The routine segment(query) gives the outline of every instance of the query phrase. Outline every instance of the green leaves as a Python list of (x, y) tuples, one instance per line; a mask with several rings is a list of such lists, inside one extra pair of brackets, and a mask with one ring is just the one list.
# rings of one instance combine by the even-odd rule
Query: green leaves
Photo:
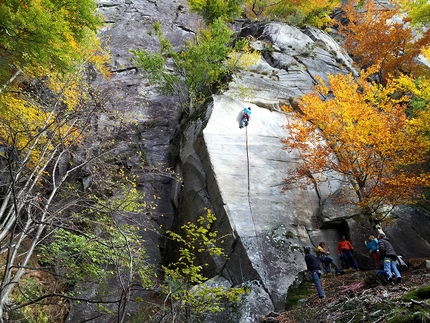
[(225, 21), (230, 21), (234, 19), (239, 16), (243, 10), (241, 5), (243, 1), (241, 0), (186, 0), (192, 12), (195, 12), (201, 15), (207, 24), (210, 24), (214, 22), (218, 19)]
[(225, 21), (231, 21), (239, 17), (244, 13), (249, 19), (286, 21), (297, 26), (310, 25), (321, 27), (327, 24), (331, 23), (330, 15), (334, 8), (341, 6), (341, 0), (291, 0), (287, 1), (271, 0), (189, 0), (187, 1), (191, 11), (200, 14), (208, 25), (213, 23), (218, 19)]
[[(134, 54), (133, 61), (147, 79), (163, 94), (176, 94), (192, 111), (194, 103), (202, 102), (221, 87), (223, 83), (222, 80), (231, 72), (225, 61), (232, 49), (229, 45), (233, 32), (225, 25), (221, 19), (217, 19), (208, 29), (200, 30), (197, 36), (192, 40), (186, 41), (183, 50), (178, 53), (173, 51), (172, 46), (162, 34), (159, 24), (154, 24), (154, 29), (159, 39), (160, 45), (160, 51), (157, 53), (150, 53), (144, 49), (130, 51)], [(173, 60), (174, 72), (171, 72), (166, 69), (168, 59)]]
[(0, 84), (5, 84), (14, 69), (20, 69), (34, 75), (40, 75), (40, 71), (46, 68), (64, 72), (69, 71), (76, 67), (76, 63), (83, 61), (95, 53), (94, 49), (99, 50), (99, 42), (96, 36), (97, 28), (102, 25), (102, 18), (96, 14), (96, 3), (92, 0), (51, 1), (47, 0), (42, 1), (32, 0), (25, 1), (7, 0), (0, 7), (0, 19), (1, 23), (0, 42)]
[(198, 37), (192, 41), (187, 41), (185, 45), (184, 50), (179, 53), (176, 62), (177, 67), (185, 76), (185, 81), (188, 88), (197, 98), (202, 96), (206, 97), (212, 93), (211, 89), (212, 85), (219, 86), (222, 78), (228, 73), (228, 69), (223, 62), (232, 50), (231, 48), (227, 46), (231, 39), (232, 31), (223, 23), (221, 19), (217, 19), (208, 30), (200, 30)]
[(62, 271), (67, 284), (73, 285), (78, 283), (87, 282), (98, 283), (102, 287), (106, 287), (108, 279), (113, 277), (119, 271), (128, 271), (132, 269), (130, 266), (131, 262), (137, 268), (139, 268), (139, 279), (136, 283), (148, 282), (148, 277), (152, 271), (149, 266), (145, 263), (146, 255), (141, 245), (141, 238), (135, 234), (136, 229), (130, 226), (112, 226), (109, 219), (99, 218), (96, 222), (87, 220), (87, 228), (85, 234), (61, 229), (56, 230), (53, 236), (53, 241), (47, 245), (41, 245), (39, 248), (39, 257), (47, 264), (57, 264), (57, 269)]
[(163, 267), (165, 274), (167, 283), (164, 287), (164, 293), (170, 296), (174, 301), (179, 303), (180, 311), (185, 316), (192, 314), (200, 323), (208, 313), (214, 313), (222, 311), (226, 300), (233, 301), (237, 301), (241, 295), (245, 293), (244, 288), (225, 288), (221, 286), (211, 287), (203, 283), (208, 279), (202, 274), (203, 268), (198, 262), (198, 255), (202, 253), (207, 253), (210, 255), (225, 256), (223, 249), (216, 246), (219, 240), (217, 231), (212, 231), (212, 225), (216, 218), (214, 214), (208, 209), (205, 217), (198, 217), (197, 224), (189, 222), (181, 227), (184, 233), (181, 235), (167, 230), (168, 237), (179, 243), (179, 252), (180, 256), (177, 262), (171, 264), (167, 267)]
[(341, 6), (341, 0), (288, 0), (284, 1), (272, 0), (244, 0), (245, 12), (246, 16), (253, 19), (264, 20), (272, 20), (283, 21), (297, 26), (310, 25), (320, 28), (331, 23), (330, 15), (334, 8)]
[(399, 0), (400, 5), (402, 10), (410, 19), (412, 24), (416, 27), (424, 27), (425, 30), (429, 26), (430, 22), (430, 5), (427, 0), (416, 0), (412, 1), (408, 0)]
[[(426, 173), (422, 166), (428, 159), (430, 144), (425, 133), (429, 113), (420, 113), (415, 110), (416, 118), (408, 118), (405, 104), (410, 98), (410, 93), (415, 90), (422, 97), (424, 93), (415, 87), (413, 80), (407, 78), (388, 82), (385, 86), (368, 82), (368, 77), (378, 68), (377, 66), (361, 74), (357, 80), (351, 75), (329, 75), (328, 85), (321, 81), (316, 87), (316, 91), (304, 95), (299, 102), (300, 113), (295, 113), (297, 118), (284, 127), (290, 131), (290, 136), (282, 141), (287, 151), (298, 149), (303, 162), (291, 172), (285, 182), (287, 188), (302, 183), (304, 187), (308, 185), (315, 187), (331, 179), (325, 175), (333, 171), (342, 176), (344, 181), (357, 195), (356, 203), (372, 223), (382, 221), (388, 213), (389, 207), (413, 202), (422, 196), (423, 187), (430, 185), (430, 174)], [(396, 98), (400, 84), (408, 91), (408, 95)], [(342, 201), (351, 201), (350, 196), (345, 196)]]

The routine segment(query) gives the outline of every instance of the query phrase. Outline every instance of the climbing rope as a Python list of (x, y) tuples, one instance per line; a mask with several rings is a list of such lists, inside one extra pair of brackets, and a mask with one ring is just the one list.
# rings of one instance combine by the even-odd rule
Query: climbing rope
[(251, 215), (252, 213), (252, 208), (250, 194), (250, 167), (249, 156), (248, 141), (248, 137), (247, 126), (245, 127), (246, 139), (246, 148), (247, 166), (247, 179), (248, 197), (249, 207), (251, 211)]
[(264, 242), (260, 243), (257, 232), (252, 207), (251, 193), (250, 184), (250, 165), (249, 152), (248, 137), (247, 126), (245, 127), (246, 139), (246, 151), (247, 165), (248, 197), (249, 208), (254, 229), (259, 255), (260, 264), (262, 269), (264, 273), (264, 286), (268, 287), (267, 286), (267, 272), (264, 264), (261, 250), (261, 246), (264, 247)]

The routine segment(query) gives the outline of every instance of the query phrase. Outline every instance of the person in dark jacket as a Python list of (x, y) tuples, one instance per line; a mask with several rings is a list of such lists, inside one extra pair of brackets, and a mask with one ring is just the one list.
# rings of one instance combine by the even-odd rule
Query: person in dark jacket
[(321, 271), (320, 263), (317, 257), (311, 254), (310, 251), (311, 250), (309, 246), (305, 246), (304, 248), (305, 258), (307, 269), (311, 274), (318, 293), (320, 299), (326, 298), (322, 287), (321, 280), (320, 280), (322, 272)]
[(393, 271), (395, 275), (397, 284), (401, 282), (401, 275), (396, 265), (395, 260), (397, 259), (397, 255), (392, 245), (387, 237), (383, 234), (378, 234), (378, 242), (380, 259), (384, 266), (384, 269), (387, 274), (389, 284), (393, 284), (392, 273)]

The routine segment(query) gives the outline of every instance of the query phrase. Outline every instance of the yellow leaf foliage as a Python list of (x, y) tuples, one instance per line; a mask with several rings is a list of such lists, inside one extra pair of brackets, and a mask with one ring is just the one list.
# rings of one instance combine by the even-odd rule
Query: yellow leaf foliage
[(256, 64), (260, 58), (259, 52), (254, 50), (250, 47), (247, 42), (246, 45), (241, 51), (234, 50), (229, 54), (229, 58), (227, 61), (227, 65), (230, 70), (239, 69), (245, 70), (249, 69), (252, 65)]
[(97, 4), (92, 0), (71, 0), (67, 1), (35, 0), (22, 1), (18, 0), (11, 0), (2, 3), (0, 7), (0, 19), (3, 29), (0, 35), (0, 59), (2, 63), (0, 67), (0, 82), (3, 86), (18, 68), (29, 75), (39, 77), (38, 71), (40, 67), (65, 73), (72, 72), (84, 62), (94, 63), (98, 67), (104, 67), (107, 61), (107, 57), (104, 52), (97, 37), (97, 29), (102, 26), (103, 20), (101, 16), (97, 14)]
[(0, 145), (14, 150), (21, 156), (20, 160), (24, 162), (25, 169), (33, 169), (45, 164), (50, 157), (56, 147), (60, 145), (65, 148), (72, 144), (79, 144), (79, 140), (80, 135), (74, 124), (70, 123), (69, 116), (73, 115), (77, 109), (81, 109), (81, 102), (83, 93), (81, 80), (76, 79), (77, 82), (70, 82), (65, 84), (58, 82), (53, 82), (53, 77), (46, 80), (46, 86), (49, 84), (53, 102), (43, 105), (39, 98), (35, 93), (26, 95), (22, 94), (21, 83), (16, 87), (12, 86), (10, 91), (5, 92), (1, 94), (0, 113)]
[(413, 118), (409, 121), (410, 127), (414, 127), (418, 130), (430, 137), (430, 109), (429, 111), (430, 103), (430, 78), (422, 77), (417, 80), (410, 76), (403, 75), (392, 82), (394, 83), (402, 93), (407, 93), (411, 98), (410, 107), (408, 111)]
[(248, 18), (261, 20), (268, 19), (282, 21), (286, 21), (295, 25), (312, 25), (317, 27), (321, 27), (331, 23), (331, 19), (329, 16), (333, 9), (340, 6), (341, 1), (337, 0), (290, 0), (286, 1), (270, 0), (244, 0), (245, 14)]

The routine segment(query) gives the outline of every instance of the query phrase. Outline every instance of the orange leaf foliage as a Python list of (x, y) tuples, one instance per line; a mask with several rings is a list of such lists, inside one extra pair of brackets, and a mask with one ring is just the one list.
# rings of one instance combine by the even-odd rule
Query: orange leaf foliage
[(349, 23), (345, 26), (340, 25), (339, 30), (345, 37), (345, 47), (360, 67), (365, 68), (376, 64), (380, 64), (380, 74), (383, 80), (386, 80), (389, 75), (397, 76), (401, 73), (411, 74), (412, 73), (417, 76), (421, 75), (429, 69), (415, 61), (420, 54), (421, 48), (430, 46), (430, 32), (428, 31), (418, 36), (408, 25), (406, 20), (398, 17), (399, 12), (398, 8), (390, 10), (376, 6), (372, 1), (367, 1), (363, 11), (357, 11), (352, 3), (344, 6), (345, 15)]
[(329, 85), (324, 84), (321, 79), (315, 91), (302, 97), (299, 106), (301, 113), (295, 112), (296, 119), (284, 127), (291, 133), (289, 137), (281, 140), (287, 151), (299, 150), (303, 162), (285, 179), (286, 189), (293, 183), (301, 182), (303, 186), (314, 185), (327, 180), (322, 174), (334, 173), (342, 176), (346, 184), (351, 186), (356, 193), (358, 203), (369, 215), (379, 211), (385, 206), (402, 204), (411, 201), (420, 196), (422, 188), (430, 184), (430, 176), (422, 171), (421, 165), (427, 160), (427, 154), (430, 148), (430, 142), (423, 134), (421, 125), (406, 117), (405, 106), (391, 98), (396, 88), (394, 83), (389, 82), (386, 87), (368, 83), (366, 80), (370, 72), (363, 73), (357, 81), (350, 75), (329, 75)]

